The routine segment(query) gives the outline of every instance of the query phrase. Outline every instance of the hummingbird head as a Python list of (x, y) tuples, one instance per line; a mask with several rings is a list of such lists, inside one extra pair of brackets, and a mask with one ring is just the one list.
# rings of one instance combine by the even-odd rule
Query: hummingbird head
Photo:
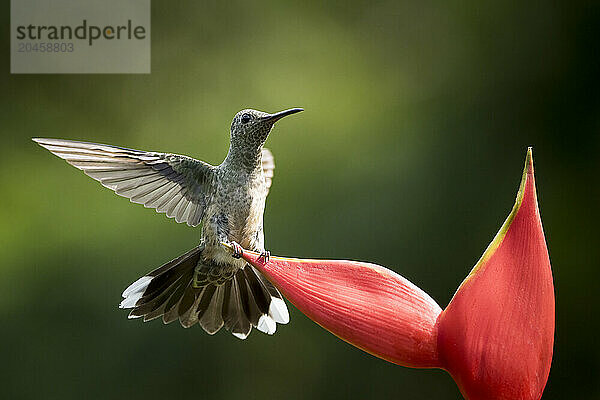
[(232, 144), (241, 145), (243, 148), (255, 150), (261, 148), (264, 144), (275, 122), (284, 117), (304, 110), (300, 108), (293, 108), (287, 110), (272, 114), (267, 113), (251, 109), (246, 109), (238, 112), (233, 119), (231, 126), (231, 140)]

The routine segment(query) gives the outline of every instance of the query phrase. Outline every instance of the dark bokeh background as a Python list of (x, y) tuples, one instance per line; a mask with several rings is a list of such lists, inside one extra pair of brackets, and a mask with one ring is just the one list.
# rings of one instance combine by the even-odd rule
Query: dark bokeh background
[(246, 106), (271, 111), (298, 105), (307, 111), (281, 122), (268, 140), (278, 165), (265, 216), (267, 245), (273, 254), (366, 260), (388, 266), (426, 290), (444, 307), (513, 207), (527, 145), (534, 145), (539, 201), (555, 277), (557, 320), (555, 355), (544, 399), (600, 399), (599, 319), (596, 304), (599, 291), (598, 228), (600, 125), (600, 6), (579, 2), (518, 3), (358, 1), (337, 3), (274, 1), (252, 4), (243, 1), (171, 2), (154, 0), (152, 10), (152, 74), (148, 75), (9, 75), (9, 5), (6, 1), (1, 14), (0, 115), (0, 360), (0, 397), (8, 399), (212, 398), (361, 398), (455, 399), (461, 396), (451, 378), (443, 371), (402, 368), (379, 360), (335, 338), (290, 306), (292, 320), (272, 338), (257, 332), (242, 342), (223, 331), (211, 338), (196, 327), (186, 330), (173, 323), (130, 321), (118, 307), (121, 291), (138, 276), (189, 249), (198, 241), (199, 232), (120, 198), (30, 141), (31, 136), (71, 138), (186, 154), (218, 164), (227, 152), (229, 123), (234, 113)]

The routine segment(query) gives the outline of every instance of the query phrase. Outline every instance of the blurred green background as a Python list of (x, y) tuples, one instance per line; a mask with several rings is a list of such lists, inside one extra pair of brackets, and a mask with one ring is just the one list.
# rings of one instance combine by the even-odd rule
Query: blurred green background
[(122, 290), (134, 279), (196, 245), (200, 233), (117, 196), (29, 140), (35, 136), (77, 139), (190, 155), (218, 165), (227, 152), (229, 123), (235, 112), (248, 106), (271, 112), (298, 105), (307, 111), (278, 123), (268, 142), (278, 164), (265, 215), (267, 246), (276, 255), (367, 260), (387, 266), (426, 290), (443, 308), (511, 210), (520, 179), (527, 145), (534, 146), (539, 201), (555, 277), (557, 327), (554, 360), (544, 399), (600, 399), (599, 318), (595, 304), (599, 292), (598, 223), (600, 127), (600, 3), (424, 2), (375, 1), (365, 2), (274, 1), (251, 4), (243, 1), (152, 2), (152, 73), (148, 75), (9, 75), (9, 2), (4, 2), (1, 20), (4, 62), (0, 64), (0, 199), (0, 397), (7, 399), (46, 399), (283, 398), (287, 399), (362, 398), (457, 399), (461, 395), (445, 371), (405, 369), (379, 360), (333, 337), (291, 306), (291, 323), (271, 337), (256, 332), (243, 342), (223, 331), (211, 338), (197, 326), (186, 331), (175, 323), (129, 321), (118, 307)]

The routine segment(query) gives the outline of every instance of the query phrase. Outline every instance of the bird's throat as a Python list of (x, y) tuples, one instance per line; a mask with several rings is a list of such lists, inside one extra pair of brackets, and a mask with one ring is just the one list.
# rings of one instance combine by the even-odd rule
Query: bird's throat
[(228, 168), (242, 170), (248, 172), (253, 172), (261, 167), (261, 158), (262, 146), (258, 148), (248, 147), (243, 147), (245, 146), (231, 144), (229, 151), (225, 159), (223, 164)]

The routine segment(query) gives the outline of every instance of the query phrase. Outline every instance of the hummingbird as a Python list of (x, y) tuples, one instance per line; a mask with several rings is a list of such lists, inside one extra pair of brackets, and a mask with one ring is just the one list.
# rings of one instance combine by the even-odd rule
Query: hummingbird
[[(33, 138), (37, 143), (118, 194), (146, 207), (193, 227), (201, 225), (200, 243), (184, 254), (139, 278), (125, 289), (120, 308), (130, 309), (129, 318), (143, 318), (144, 322), (161, 317), (165, 324), (178, 320), (186, 329), (197, 323), (209, 334), (214, 334), (224, 327), (239, 339), (245, 339), (254, 327), (267, 334), (275, 334), (277, 323), (284, 324), (289, 323), (289, 313), (281, 294), (260, 272), (240, 258), (242, 247), (259, 253), (268, 260), (269, 255), (264, 244), (263, 213), (275, 166), (273, 155), (264, 145), (275, 123), (282, 118), (303, 111), (300, 107), (272, 114), (251, 109), (242, 110), (235, 115), (230, 128), (230, 145), (228, 154), (218, 167), (184, 155), (130, 149), (103, 144), (57, 139)], [(228, 244), (233, 250), (233, 254), (224, 247), (222, 243)]]

